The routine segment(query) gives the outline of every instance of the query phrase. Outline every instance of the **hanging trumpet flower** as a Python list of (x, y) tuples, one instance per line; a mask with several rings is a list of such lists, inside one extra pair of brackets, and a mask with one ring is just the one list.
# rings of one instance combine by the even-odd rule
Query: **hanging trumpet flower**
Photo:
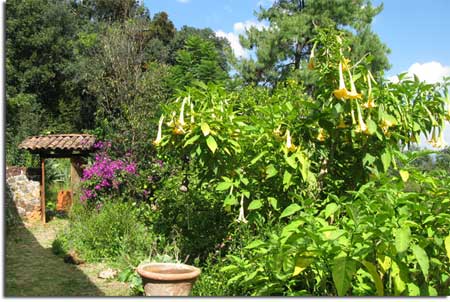
[(439, 135), (440, 136), (436, 137), (436, 127), (433, 127), (432, 136), (431, 140), (428, 141), (433, 148), (440, 149), (445, 147), (446, 145), (446, 144), (443, 137), (444, 130), (444, 126), (445, 126), (444, 124), (440, 130)]
[(195, 123), (194, 112), (194, 106), (192, 102), (190, 104), (190, 120), (191, 124), (194, 124)]
[(371, 109), (375, 107), (376, 107), (372, 93), (372, 87), (371, 83), (372, 81), (376, 82), (375, 81), (372, 76), (369, 70), (367, 75), (368, 89), (368, 98), (367, 102), (363, 104), (363, 107), (367, 109)]
[(381, 127), (383, 131), (383, 132), (385, 135), (389, 133), (388, 132), (389, 128), (395, 125), (394, 123), (389, 120), (385, 119), (383, 119), (381, 123)]
[(315, 43), (312, 48), (309, 60), (307, 67), (309, 70), (313, 70), (315, 66), (315, 50), (317, 43)]
[(343, 71), (342, 62), (340, 62), (339, 65), (339, 89), (333, 91), (334, 96), (339, 99), (347, 99), (349, 95), (349, 93), (345, 85), (345, 83), (343, 75)]
[(362, 95), (356, 91), (356, 88), (350, 70), (348, 70), (348, 72), (350, 80), (351, 90), (348, 94), (348, 98), (351, 99), (361, 99), (362, 97)]
[(292, 143), (292, 139), (290, 135), (290, 131), (288, 129), (286, 132), (286, 147), (288, 151), (292, 151), (292, 152), (296, 150), (296, 146)]
[(347, 125), (345, 123), (343, 118), (342, 117), (341, 115), (339, 119), (339, 124), (337, 126), (338, 129), (342, 129), (347, 128)]
[(181, 108), (178, 121), (175, 122), (175, 126), (173, 130), (173, 133), (176, 135), (180, 135), (185, 133), (184, 127), (186, 124), (184, 120), (184, 114), (185, 104), (188, 99), (189, 98), (183, 98), (182, 105), (181, 103)]
[(159, 122), (157, 136), (155, 140), (153, 141), (153, 145), (157, 146), (161, 143), (162, 139), (162, 126), (164, 119), (164, 115), (161, 115)]
[(324, 129), (322, 128), (320, 128), (318, 134), (316, 138), (317, 140), (322, 142), (325, 141), (326, 137), (326, 134)]
[(363, 119), (361, 111), (359, 104), (357, 104), (358, 121), (358, 125), (355, 131), (355, 132), (360, 133), (366, 133), (368, 132), (368, 128)]

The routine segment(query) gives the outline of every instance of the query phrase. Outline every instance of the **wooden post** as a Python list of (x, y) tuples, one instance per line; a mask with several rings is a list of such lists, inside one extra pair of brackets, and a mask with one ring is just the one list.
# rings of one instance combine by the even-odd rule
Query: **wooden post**
[(41, 162), (41, 220), (44, 225), (46, 222), (46, 218), (45, 196), (45, 157), (41, 156), (40, 158)]
[(80, 184), (83, 172), (82, 168), (83, 158), (80, 156), (74, 156), (76, 157), (71, 157), (71, 178), (72, 202), (79, 201), (79, 196)]

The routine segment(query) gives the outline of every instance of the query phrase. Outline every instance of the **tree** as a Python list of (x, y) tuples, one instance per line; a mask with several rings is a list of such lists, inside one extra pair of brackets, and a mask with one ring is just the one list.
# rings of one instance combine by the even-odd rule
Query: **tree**
[[(47, 0), (11, 0), (6, 3), (6, 97), (7, 101), (6, 108), (6, 134), (8, 155), (7, 159), (9, 164), (23, 163), (22, 157), (17, 150), (17, 144), (27, 136), (38, 134), (45, 131), (59, 131), (64, 132), (75, 131), (77, 127), (74, 122), (77, 118), (79, 104), (67, 87), (72, 75), (67, 68), (73, 59), (73, 54), (71, 46), (79, 24), (66, 2)], [(70, 115), (60, 115), (63, 111), (70, 108)]]
[(227, 70), (220, 65), (219, 54), (212, 41), (203, 39), (199, 36), (193, 35), (187, 39), (184, 49), (177, 51), (176, 56), (176, 64), (172, 69), (172, 81), (174, 86), (180, 88), (191, 85), (195, 81), (202, 81), (206, 83), (211, 82), (221, 82), (228, 78)]
[(145, 34), (149, 26), (149, 21), (140, 19), (130, 19), (122, 24), (116, 23), (105, 28), (103, 32), (98, 35), (91, 59), (85, 64), (83, 73), (87, 76), (88, 87), (89, 93), (93, 95), (97, 101), (96, 124), (104, 132), (100, 134), (101, 138), (112, 140), (123, 151), (132, 150), (136, 152), (135, 156), (144, 156), (148, 143), (151, 139), (151, 124), (158, 113), (158, 106), (168, 98), (168, 89), (166, 85), (167, 68), (164, 64), (151, 62), (146, 55), (146, 48), (149, 36)]
[(374, 73), (381, 71), (389, 67), (386, 55), (389, 50), (370, 29), (371, 20), (382, 10), (382, 6), (372, 7), (370, 0), (343, 1), (339, 0), (278, 0), (268, 9), (261, 8), (257, 15), (259, 21), (267, 21), (269, 25), (260, 29), (253, 27), (247, 30), (248, 37), (241, 36), (241, 42), (247, 49), (256, 49), (257, 60), (242, 60), (238, 68), (246, 82), (266, 83), (275, 84), (280, 80), (286, 79), (290, 75), (306, 70), (306, 63), (314, 46), (311, 41), (317, 34), (317, 28), (329, 28), (344, 29), (353, 38), (350, 44), (355, 51), (352, 58), (360, 58), (361, 54), (371, 55), (373, 59), (371, 65)]
[(149, 12), (139, 1), (133, 0), (71, 0), (71, 3), (77, 14), (83, 19), (96, 22), (123, 22), (128, 19), (141, 17), (149, 19)]

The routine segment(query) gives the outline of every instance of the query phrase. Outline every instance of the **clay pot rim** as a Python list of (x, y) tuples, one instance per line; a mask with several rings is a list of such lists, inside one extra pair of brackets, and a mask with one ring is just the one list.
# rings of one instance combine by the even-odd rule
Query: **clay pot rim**
[[(200, 269), (189, 265), (177, 263), (145, 263), (147, 264), (142, 264), (138, 266), (137, 271), (140, 276), (144, 278), (162, 281), (178, 281), (196, 279), (200, 275), (201, 271)], [(175, 274), (177, 273), (161, 273), (153, 272), (145, 270), (145, 268), (150, 266), (157, 267), (165, 267), (169, 269), (183, 269), (190, 270), (190, 272)]]

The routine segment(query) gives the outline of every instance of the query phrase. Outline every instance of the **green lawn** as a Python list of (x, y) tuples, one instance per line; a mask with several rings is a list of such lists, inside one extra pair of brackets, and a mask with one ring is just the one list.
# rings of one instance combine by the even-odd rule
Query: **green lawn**
[(55, 218), (44, 226), (38, 222), (27, 226), (21, 225), (8, 232), (6, 239), (5, 296), (35, 297), (46, 296), (127, 296), (129, 292), (127, 284), (121, 282), (104, 280), (96, 277), (101, 270), (107, 267), (103, 264), (85, 264), (77, 266), (64, 263), (63, 258), (52, 254), (51, 245), (58, 231), (68, 222), (66, 220)]

